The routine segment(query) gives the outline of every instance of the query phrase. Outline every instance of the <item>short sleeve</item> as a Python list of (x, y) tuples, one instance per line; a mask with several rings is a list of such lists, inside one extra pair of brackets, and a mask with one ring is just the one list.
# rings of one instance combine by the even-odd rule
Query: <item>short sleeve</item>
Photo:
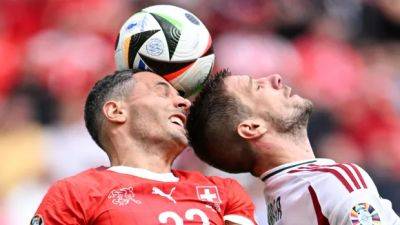
[(49, 225), (83, 225), (87, 224), (84, 217), (83, 208), (79, 199), (77, 195), (77, 190), (74, 190), (72, 185), (64, 181), (58, 181), (50, 188), (43, 199), (30, 223), (32, 225), (40, 225), (44, 224)]
[(400, 225), (400, 217), (393, 211), (391, 201), (381, 198), (376, 187), (371, 178), (365, 171), (358, 167), (368, 187), (365, 189), (354, 191), (343, 197), (334, 208), (331, 215), (329, 217), (330, 224), (341, 225), (366, 224), (373, 224), (396, 225)]
[(254, 216), (255, 207), (251, 199), (245, 191), (238, 182), (232, 179), (225, 179), (226, 190), (228, 190), (228, 197), (229, 197), (224, 215), (224, 219), (238, 224), (245, 225), (251, 225), (256, 224)]

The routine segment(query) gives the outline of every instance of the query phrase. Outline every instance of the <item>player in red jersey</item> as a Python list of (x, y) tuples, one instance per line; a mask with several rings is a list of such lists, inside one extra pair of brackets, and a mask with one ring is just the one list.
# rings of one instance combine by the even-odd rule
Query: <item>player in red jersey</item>
[(101, 167), (85, 171), (77, 175), (56, 182), (50, 189), (44, 198), (31, 222), (31, 225), (128, 225), (165, 224), (178, 225), (185, 224), (254, 224), (254, 207), (250, 199), (237, 182), (233, 180), (214, 177), (207, 177), (197, 172), (190, 172), (170, 169), (174, 160), (188, 144), (185, 127), (186, 115), (191, 103), (186, 99), (182, 98), (174, 88), (162, 78), (154, 73), (135, 70), (127, 70), (114, 73), (97, 82), (89, 94), (85, 107), (85, 119), (86, 125), (93, 139), (110, 156), (111, 168)]
[(187, 125), (190, 141), (196, 153), (201, 159), (218, 168), (230, 172), (250, 172), (265, 182), (265, 196), (267, 204), (269, 225), (379, 225), (400, 225), (400, 219), (392, 209), (390, 201), (381, 198), (374, 183), (368, 174), (358, 166), (353, 164), (340, 164), (328, 159), (316, 159), (307, 136), (307, 123), (312, 110), (312, 103), (308, 100), (292, 93), (291, 88), (283, 84), (282, 79), (279, 75), (272, 75), (258, 79), (253, 79), (248, 76), (230, 76), (229, 72), (225, 70), (207, 81), (202, 91), (191, 107)]

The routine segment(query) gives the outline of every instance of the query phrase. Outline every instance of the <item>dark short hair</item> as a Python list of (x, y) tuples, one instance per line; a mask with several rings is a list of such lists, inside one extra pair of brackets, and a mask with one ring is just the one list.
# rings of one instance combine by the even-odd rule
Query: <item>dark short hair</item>
[(188, 116), (187, 127), (190, 143), (198, 157), (207, 163), (217, 168), (225, 171), (234, 173), (247, 172), (251, 172), (255, 159), (254, 154), (249, 143), (241, 138), (236, 131), (236, 127), (243, 119), (248, 118), (250, 110), (248, 107), (240, 103), (238, 99), (228, 93), (224, 81), (226, 77), (230, 76), (230, 73), (226, 68), (213, 76), (209, 76), (205, 82), (202, 90), (196, 98), (192, 105)]
[(129, 81), (133, 81), (133, 76), (135, 73), (142, 72), (142, 70), (136, 69), (131, 69), (127, 70), (115, 71), (113, 74), (105, 76), (105, 77), (98, 81), (96, 83), (89, 93), (85, 103), (84, 114), (84, 118), (86, 127), (89, 133), (98, 146), (104, 150), (105, 150), (101, 140), (101, 131), (102, 125), (104, 121), (104, 117), (102, 114), (102, 108), (106, 101), (113, 99), (119, 99), (125, 97), (134, 85), (125, 85), (132, 82)]

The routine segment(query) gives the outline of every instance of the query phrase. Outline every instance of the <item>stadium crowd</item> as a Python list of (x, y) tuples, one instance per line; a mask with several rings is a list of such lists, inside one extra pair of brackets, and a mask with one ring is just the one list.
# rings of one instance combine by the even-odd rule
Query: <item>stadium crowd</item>
[[(295, 93), (300, 93), (313, 101), (316, 108), (309, 125), (309, 135), (318, 157), (331, 158), (339, 162), (356, 162), (371, 174), (383, 196), (391, 201), (396, 212), (400, 213), (400, 147), (400, 1), (338, 0), (265, 1), (261, 0), (206, 1), (196, 0), (187, 1), (101, 0), (1, 0), (0, 6), (0, 139), (0, 223), (22, 225), (29, 221), (50, 184), (55, 180), (77, 173), (87, 168), (108, 164), (106, 154), (94, 144), (83, 125), (83, 105), (89, 89), (101, 76), (112, 72), (114, 43), (120, 26), (132, 13), (146, 6), (157, 4), (173, 4), (187, 9), (197, 15), (209, 29), (213, 38), (216, 57), (215, 70), (227, 67), (235, 74), (249, 74), (253, 76), (278, 73), (294, 88)], [(261, 181), (246, 175), (234, 175), (253, 197), (258, 208), (257, 213), (260, 224), (266, 224), (265, 206)], [(202, 164), (188, 148), (181, 156), (175, 166), (180, 168), (200, 170), (207, 174), (231, 176)]]

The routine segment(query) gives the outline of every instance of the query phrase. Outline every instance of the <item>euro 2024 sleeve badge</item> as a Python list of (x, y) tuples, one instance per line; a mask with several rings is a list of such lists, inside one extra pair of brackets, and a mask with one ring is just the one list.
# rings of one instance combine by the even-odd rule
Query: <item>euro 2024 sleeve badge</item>
[(350, 214), (350, 218), (353, 225), (381, 225), (381, 220), (378, 213), (375, 208), (371, 205), (367, 203), (358, 203), (353, 207), (351, 212)]

